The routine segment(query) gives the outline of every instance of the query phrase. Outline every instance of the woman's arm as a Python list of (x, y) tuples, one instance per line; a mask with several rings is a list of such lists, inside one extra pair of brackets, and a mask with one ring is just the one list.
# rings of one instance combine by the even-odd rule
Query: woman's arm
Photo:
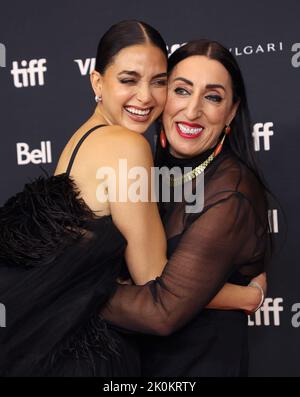
[(136, 331), (161, 335), (168, 335), (184, 325), (197, 313), (207, 306), (212, 299), (221, 289), (234, 271), (239, 268), (238, 263), (244, 263), (251, 257), (256, 245), (255, 222), (253, 210), (246, 199), (240, 194), (234, 194), (229, 198), (211, 208), (193, 223), (185, 232), (172, 256), (164, 269), (162, 276), (144, 286), (120, 286), (111, 301), (101, 314), (109, 321), (122, 327)]
[[(152, 153), (148, 142), (139, 134), (122, 129), (117, 134), (116, 130), (110, 140), (115, 142), (111, 155), (113, 159), (111, 163), (115, 171), (116, 177), (116, 181), (112, 180), (108, 185), (108, 194), (111, 214), (115, 224), (127, 241), (127, 248), (125, 253), (125, 257), (128, 268), (132, 278), (137, 285), (141, 285), (160, 276), (167, 261), (166, 256), (166, 239), (165, 234), (156, 203), (151, 195), (151, 169), (153, 165)], [(122, 159), (122, 166), (118, 161)], [(143, 199), (139, 199), (143, 193)], [(127, 174), (124, 172), (127, 167)]]
[[(262, 294), (261, 290), (255, 287), (249, 286), (241, 286), (234, 284), (226, 283), (223, 287), (217, 294), (208, 304), (206, 308), (212, 309), (227, 310), (244, 310), (248, 314), (255, 312), (259, 307), (262, 300)], [(254, 279), (260, 278), (258, 279), (262, 281), (257, 281), (261, 285), (263, 289), (265, 289), (263, 280), (265, 277), (263, 273), (259, 276)]]
[[(242, 286), (230, 283), (226, 283), (222, 288), (211, 301), (207, 304), (206, 308), (210, 309), (225, 310), (244, 310), (248, 314), (254, 313), (260, 306), (262, 302), (262, 298), (266, 295), (266, 289), (267, 285), (265, 272), (259, 275), (251, 280), (256, 282), (262, 287), (263, 293), (259, 288), (248, 285), (249, 286)], [(118, 284), (128, 285), (132, 285), (131, 279), (127, 280), (118, 280)]]

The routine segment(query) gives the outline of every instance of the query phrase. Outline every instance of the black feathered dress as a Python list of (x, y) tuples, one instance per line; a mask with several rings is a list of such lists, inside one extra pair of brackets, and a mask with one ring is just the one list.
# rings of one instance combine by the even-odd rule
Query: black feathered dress
[(6, 307), (6, 328), (0, 328), (0, 376), (139, 376), (140, 366), (136, 346), (130, 336), (118, 332), (107, 325), (97, 314), (102, 306), (115, 291), (117, 278), (124, 263), (123, 259), (126, 246), (126, 240), (114, 225), (110, 216), (96, 217), (79, 196), (79, 192), (69, 173), (76, 154), (83, 141), (97, 126), (85, 134), (75, 149), (66, 173), (49, 177), (41, 177), (26, 185), (23, 191), (10, 198), (0, 210), (0, 301)]

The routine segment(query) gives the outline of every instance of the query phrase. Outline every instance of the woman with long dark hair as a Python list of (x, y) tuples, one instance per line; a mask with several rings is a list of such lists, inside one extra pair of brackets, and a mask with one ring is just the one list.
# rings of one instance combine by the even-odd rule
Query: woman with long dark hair
[(165, 180), (175, 198), (175, 190), (189, 187), (195, 192), (204, 174), (203, 207), (195, 212), (187, 212), (187, 201), (161, 203), (161, 213), (168, 239), (168, 262), (161, 276), (145, 286), (120, 286), (107, 307), (101, 314), (105, 319), (124, 328), (157, 336), (144, 337), (142, 344), (143, 375), (152, 376), (239, 376), (247, 374), (247, 314), (240, 310), (213, 310), (205, 308), (215, 294), (228, 282), (240, 285), (247, 285), (251, 278), (264, 270), (269, 244), (266, 189), (255, 165), (252, 147), (246, 95), (243, 79), (238, 64), (230, 52), (217, 42), (206, 40), (198, 40), (186, 44), (173, 53), (169, 60), (168, 72), (169, 76), (168, 97), (162, 119), (163, 130), (161, 131), (157, 153), (157, 165), (166, 167), (170, 170), (178, 166), (183, 172), (176, 176), (166, 174)]

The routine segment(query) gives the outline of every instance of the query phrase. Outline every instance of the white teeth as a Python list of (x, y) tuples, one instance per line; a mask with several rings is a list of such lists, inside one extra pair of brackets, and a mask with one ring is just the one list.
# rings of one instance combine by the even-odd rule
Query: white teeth
[(189, 135), (193, 135), (197, 134), (203, 130), (203, 128), (192, 128), (180, 123), (177, 124), (180, 130), (184, 133)]
[(151, 111), (151, 109), (150, 108), (145, 110), (135, 109), (137, 108), (131, 107), (125, 107), (126, 110), (131, 113), (137, 115), (144, 116), (148, 115)]

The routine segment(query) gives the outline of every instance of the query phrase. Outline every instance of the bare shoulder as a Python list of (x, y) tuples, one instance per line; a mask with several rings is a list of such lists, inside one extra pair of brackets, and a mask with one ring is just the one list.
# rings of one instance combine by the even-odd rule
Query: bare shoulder
[(100, 138), (105, 138), (105, 140), (112, 140), (113, 144), (120, 145), (125, 149), (133, 148), (140, 147), (150, 147), (150, 145), (142, 134), (135, 132), (124, 127), (112, 125), (113, 126), (107, 126), (103, 129), (104, 135), (101, 137), (99, 134), (99, 140)]
[[(90, 166), (94, 167), (94, 163), (112, 165), (117, 162), (120, 158), (129, 160), (132, 164), (149, 163), (152, 161), (152, 154), (150, 146), (146, 139), (140, 134), (120, 126), (111, 125), (113, 126), (104, 126), (93, 131), (81, 145), (76, 157), (77, 161), (80, 165), (85, 164), (86, 167)], [(87, 129), (94, 128), (90, 125), (85, 125), (75, 132), (64, 149), (60, 157), (55, 173), (59, 173), (64, 172), (70, 159), (72, 153)]]
[(104, 157), (126, 158), (134, 160), (134, 158), (150, 157), (152, 159), (151, 147), (146, 139), (143, 135), (120, 126), (107, 126), (102, 128), (102, 133), (96, 134), (91, 138), (88, 150), (94, 151), (98, 151), (98, 153), (102, 153)]

